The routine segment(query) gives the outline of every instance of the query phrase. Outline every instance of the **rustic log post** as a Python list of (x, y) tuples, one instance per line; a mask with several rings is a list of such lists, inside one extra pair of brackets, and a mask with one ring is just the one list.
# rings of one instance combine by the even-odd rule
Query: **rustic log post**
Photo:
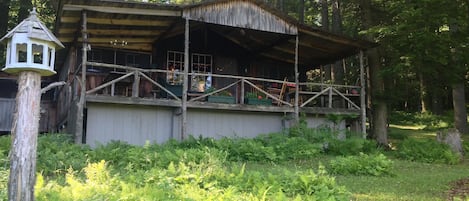
[(366, 138), (367, 134), (366, 133), (366, 98), (365, 89), (366, 83), (365, 78), (364, 59), (364, 55), (363, 51), (360, 51), (360, 56), (359, 54), (360, 60), (360, 82), (361, 86), (360, 95), (360, 105), (361, 113), (360, 117), (361, 121), (361, 129), (363, 136), (363, 138)]
[(134, 80), (132, 88), (132, 97), (138, 97), (139, 95), (140, 78), (139, 74), (137, 70), (135, 70), (134, 73)]
[(294, 117), (296, 122), (299, 122), (299, 79), (298, 60), (298, 55), (299, 41), (299, 37), (297, 33), (296, 37), (295, 50), (295, 72), (295, 94), (294, 113)]
[(83, 115), (85, 105), (86, 85), (86, 76), (87, 54), (87, 19), (87, 12), (83, 10), (82, 15), (82, 39), (83, 37), (82, 50), (81, 79), (81, 89), (80, 98), (78, 102), (76, 103), (77, 105), (77, 116), (75, 124), (76, 125), (75, 130), (75, 142), (78, 143), (82, 143), (83, 141), (83, 134), (84, 130), (83, 125), (83, 119), (84, 119)]
[(36, 179), (36, 166), (37, 138), (39, 130), (40, 106), (41, 92), (41, 76), (47, 76), (55, 74), (53, 61), (56, 47), (64, 47), (58, 40), (38, 18), (34, 7), (28, 18), (24, 20), (8, 33), (0, 39), (0, 41), (7, 41), (7, 50), (8, 56), (6, 59), (5, 66), (2, 70), (8, 73), (18, 75), (18, 89), (16, 101), (16, 106), (15, 119), (12, 128), (12, 144), (10, 152), (10, 172), (8, 186), (8, 196), (10, 201), (29, 201), (34, 200), (34, 187)]
[(184, 61), (184, 71), (183, 78), (182, 99), (182, 121), (181, 136), (181, 140), (184, 140), (186, 135), (187, 129), (187, 100), (188, 80), (189, 60), (189, 20), (187, 17), (185, 20), (185, 40)]
[(244, 100), (245, 88), (245, 80), (243, 77), (241, 80), (241, 84), (240, 88), (241, 86), (240, 100), (240, 104), (244, 104)]
[(41, 76), (39, 73), (31, 71), (25, 71), (20, 73), (18, 80), (18, 84), (17, 105), (14, 124), (12, 130), (12, 147), (10, 153), (10, 173), (8, 187), (8, 194), (9, 200), (18, 200), (25, 201), (34, 200), (34, 186), (35, 184), (37, 137), (39, 129), (40, 104), (41, 92)]

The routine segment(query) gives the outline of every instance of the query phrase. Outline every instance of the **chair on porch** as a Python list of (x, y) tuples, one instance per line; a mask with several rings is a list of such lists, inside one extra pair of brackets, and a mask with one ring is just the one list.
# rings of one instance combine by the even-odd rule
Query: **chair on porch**
[[(273, 87), (269, 88), (268, 88), (267, 92), (280, 100), (283, 100), (284, 98), (287, 85), (287, 81), (288, 81), (287, 77), (285, 77), (280, 88)], [(282, 103), (281, 102), (274, 99), (272, 100), (273, 104), (275, 104), (276, 103), (279, 107)]]

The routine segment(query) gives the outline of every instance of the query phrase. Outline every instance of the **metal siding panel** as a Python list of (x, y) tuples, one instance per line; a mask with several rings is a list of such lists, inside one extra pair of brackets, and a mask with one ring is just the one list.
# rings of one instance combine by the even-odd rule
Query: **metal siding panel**
[(287, 34), (296, 35), (298, 31), (297, 27), (290, 23), (252, 3), (248, 2), (228, 2), (224, 3), (216, 4), (206, 6), (194, 7), (183, 11), (183, 17), (188, 18), (192, 20), (205, 22), (223, 25), (264, 31)]
[(87, 144), (95, 146), (96, 142), (104, 144), (109, 142), (112, 140), (119, 140), (138, 145), (143, 145), (148, 141), (151, 143), (162, 143), (170, 139), (172, 130), (172, 111), (169, 109), (156, 108), (150, 107), (137, 107), (116, 105), (88, 104), (87, 129)]
[(251, 138), (261, 134), (276, 132), (282, 132), (282, 115), (277, 113), (243, 112), (224, 112), (209, 110), (188, 110), (188, 133), (197, 136), (210, 137), (218, 139), (222, 137), (242, 137)]

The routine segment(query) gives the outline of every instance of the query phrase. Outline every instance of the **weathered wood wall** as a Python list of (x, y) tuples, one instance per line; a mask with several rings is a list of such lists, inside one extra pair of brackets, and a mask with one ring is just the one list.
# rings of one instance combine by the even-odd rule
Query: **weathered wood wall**
[(12, 130), (11, 129), (13, 121), (13, 116), (15, 108), (16, 101), (13, 99), (0, 98), (0, 131), (4, 131), (8, 132)]
[(291, 24), (256, 5), (251, 2), (241, 1), (226, 1), (228, 2), (215, 3), (196, 7), (188, 8), (183, 11), (183, 17), (192, 20), (205, 22), (229, 26), (252, 29), (285, 34), (296, 35), (298, 32), (296, 25)]

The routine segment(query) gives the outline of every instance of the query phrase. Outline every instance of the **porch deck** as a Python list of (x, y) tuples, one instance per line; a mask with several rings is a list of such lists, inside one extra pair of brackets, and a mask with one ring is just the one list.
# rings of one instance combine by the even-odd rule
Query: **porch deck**
[[(111, 64), (88, 62), (87, 64), (102, 69), (97, 73), (87, 73), (87, 82), (86, 101), (98, 103), (125, 104), (172, 107), (177, 108), (182, 106), (182, 96), (187, 96), (187, 108), (266, 112), (281, 113), (293, 113), (297, 105), (300, 113), (317, 114), (360, 114), (359, 97), (360, 86), (324, 84), (307, 82), (297, 84), (283, 80), (248, 77), (233, 75), (189, 73), (190, 86), (187, 92), (183, 92), (181, 86), (168, 84), (167, 75), (171, 74), (175, 77), (184, 75), (183, 73), (157, 69), (145, 69)], [(206, 80), (209, 76), (211, 80), (223, 80), (224, 85), (216, 85), (220, 88), (207, 89), (206, 82), (201, 88), (195, 80)], [(224, 103), (214, 102), (208, 97), (222, 94), (228, 94), (232, 101)], [(250, 102), (247, 98), (254, 98), (255, 103)], [(295, 94), (298, 89), (298, 95)]]

